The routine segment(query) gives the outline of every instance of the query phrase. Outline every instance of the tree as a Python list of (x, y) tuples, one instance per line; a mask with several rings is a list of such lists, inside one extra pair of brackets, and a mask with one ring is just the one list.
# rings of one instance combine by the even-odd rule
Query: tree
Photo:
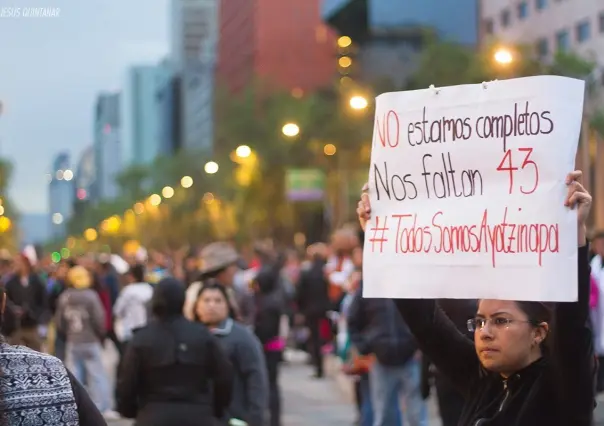
[[(222, 159), (227, 158), (236, 147), (243, 144), (250, 146), (257, 156), (255, 173), (250, 173), (249, 185), (243, 187), (231, 179), (228, 183), (227, 193), (235, 194), (235, 208), (240, 236), (255, 237), (272, 236), (278, 239), (289, 238), (294, 231), (296, 220), (295, 208), (285, 198), (285, 175), (288, 168), (319, 168), (323, 170), (341, 171), (343, 167), (352, 169), (369, 163), (361, 153), (364, 146), (370, 146), (372, 130), (372, 117), (352, 110), (347, 103), (352, 92), (329, 88), (297, 99), (289, 93), (268, 88), (259, 81), (237, 96), (221, 91), (217, 97), (216, 155)], [(291, 122), (300, 127), (300, 133), (294, 137), (287, 137), (282, 134), (283, 125)], [(325, 144), (333, 144), (338, 148), (335, 156), (326, 156), (323, 151)], [(347, 152), (349, 160), (343, 164), (336, 160)]]
[(13, 168), (11, 163), (8, 160), (0, 158), (0, 209), (2, 213), (0, 216), (0, 248), (16, 249), (17, 243), (17, 231), (18, 217), (17, 212), (8, 196), (8, 189)]
[(143, 198), (146, 194), (145, 185), (148, 181), (150, 176), (150, 169), (145, 165), (134, 164), (123, 170), (116, 178), (116, 182), (119, 186), (122, 194), (134, 200)]

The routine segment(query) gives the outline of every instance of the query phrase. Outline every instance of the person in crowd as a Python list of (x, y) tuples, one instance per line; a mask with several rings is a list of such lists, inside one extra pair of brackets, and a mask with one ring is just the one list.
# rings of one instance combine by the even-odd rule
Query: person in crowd
[(189, 319), (193, 319), (195, 302), (200, 289), (205, 281), (212, 280), (224, 286), (229, 296), (229, 301), (235, 312), (236, 318), (244, 324), (249, 325), (253, 323), (253, 318), (254, 312), (252, 295), (248, 290), (235, 285), (235, 278), (239, 270), (238, 263), (239, 259), (239, 255), (229, 243), (223, 242), (216, 242), (208, 245), (201, 250), (201, 267), (199, 281), (191, 285), (187, 290), (187, 300), (185, 306), (185, 316)]
[(279, 366), (282, 360), (282, 355), (285, 348), (285, 340), (281, 333), (281, 318), (285, 310), (285, 301), (282, 289), (280, 287), (280, 267), (266, 263), (261, 266), (253, 284), (255, 295), (256, 313), (254, 321), (254, 332), (262, 344), (268, 372), (269, 390), (269, 398), (270, 426), (281, 426), (281, 399), (279, 383)]
[[(49, 305), (50, 313), (53, 318), (55, 317), (59, 298), (63, 292), (67, 289), (67, 275), (70, 268), (76, 266), (75, 262), (70, 259), (65, 259), (59, 262), (49, 289)], [(66, 353), (66, 337), (64, 332), (56, 330), (56, 326), (55, 329), (54, 353), (60, 360), (65, 361)]]
[[(442, 374), (464, 393), (466, 400), (459, 426), (488, 425), (504, 425), (531, 426), (535, 425), (592, 426), (595, 403), (595, 388), (594, 384), (596, 369), (589, 319), (590, 272), (586, 234), (586, 222), (593, 199), (580, 183), (581, 171), (574, 171), (566, 177), (567, 193), (564, 205), (576, 211), (578, 243), (578, 298), (576, 302), (551, 304), (518, 301), (480, 300), (475, 318), (468, 321), (469, 329), (474, 332), (474, 344), (461, 334), (452, 322), (438, 307), (434, 299), (399, 299), (395, 301), (396, 306), (418, 341), (420, 347)], [(363, 229), (372, 214), (366, 185), (357, 209)]]
[(332, 235), (331, 242), (331, 246), (333, 254), (328, 258), (325, 268), (325, 272), (329, 283), (328, 292), (331, 301), (336, 310), (339, 305), (344, 294), (343, 284), (347, 282), (351, 274), (354, 272), (355, 268), (352, 258), (352, 251), (359, 243), (356, 232), (348, 228), (341, 228)]
[(310, 342), (311, 357), (315, 370), (315, 377), (320, 378), (324, 376), (323, 365), (323, 355), (322, 350), (323, 342), (321, 336), (321, 324), (327, 320), (327, 313), (331, 306), (328, 291), (329, 284), (324, 272), (327, 259), (327, 247), (323, 244), (317, 243), (308, 247), (307, 254), (310, 261), (302, 270), (297, 288), (296, 300), (299, 313), (304, 317), (304, 321), (310, 332)]
[[(58, 358), (21, 346), (11, 346), (0, 335), (0, 398), (2, 402), (2, 410), (0, 416), (0, 425), (71, 426), (106, 426), (105, 420), (80, 383)], [(7, 298), (4, 288), (0, 287), (0, 325), (1, 327)]]
[(206, 325), (209, 329), (220, 341), (222, 346), (234, 368), (233, 398), (224, 418), (225, 425), (234, 419), (246, 422), (250, 426), (265, 426), (265, 413), (268, 408), (268, 376), (262, 347), (256, 336), (246, 327), (235, 320), (233, 310), (229, 303), (226, 289), (218, 283), (207, 283), (201, 287), (195, 309), (195, 319)]
[(42, 341), (40, 336), (38, 327), (43, 324), (44, 316), (46, 314), (48, 299), (45, 286), (37, 274), (34, 270), (30, 261), (25, 255), (19, 255), (15, 260), (16, 273), (10, 278), (6, 284), (6, 294), (10, 302), (10, 308), (17, 319), (18, 325), (13, 334), (8, 337), (11, 344), (22, 344), (36, 350), (40, 350), (42, 346)]
[[(144, 326), (147, 322), (148, 318), (149, 303), (153, 294), (153, 288), (150, 283), (145, 282), (145, 266), (142, 264), (134, 264), (126, 275), (128, 284), (122, 289), (113, 308), (114, 321), (114, 325), (123, 353), (132, 338), (133, 330)], [(122, 357), (120, 357), (117, 370), (120, 375)]]
[(13, 269), (13, 259), (10, 253), (7, 249), (0, 249), (0, 284), (5, 285), (8, 280), (12, 275)]
[(88, 270), (80, 266), (75, 266), (68, 271), (67, 276), (68, 287), (61, 295), (58, 300), (55, 316), (55, 322), (58, 331), (66, 336), (66, 363), (69, 369), (81, 383), (86, 382), (92, 392), (92, 398), (107, 420), (120, 418), (111, 408), (111, 396), (109, 380), (102, 362), (102, 350), (101, 341), (105, 331), (105, 313), (99, 297), (92, 288), (92, 277)]
[(591, 314), (592, 328), (594, 336), (595, 351), (598, 358), (597, 392), (604, 392), (604, 293), (604, 231), (598, 231), (593, 234), (590, 254), (591, 258), (590, 264), (591, 268), (592, 291), (591, 296)]
[(101, 254), (98, 259), (97, 266), (97, 278), (95, 281), (95, 285), (102, 296), (103, 303), (107, 314), (106, 316), (107, 330), (106, 339), (111, 340), (118, 351), (121, 358), (123, 351), (120, 342), (115, 333), (113, 323), (113, 308), (119, 294), (120, 290), (119, 276), (111, 262), (111, 255), (105, 254)]
[(403, 402), (406, 423), (412, 426), (428, 426), (427, 408), (421, 392), (421, 363), (416, 342), (392, 301), (387, 299), (368, 299), (362, 298), (362, 287), (349, 308), (348, 317), (348, 328), (352, 345), (359, 351), (360, 355), (373, 355), (374, 359), (369, 372), (369, 384), (371, 403), (373, 414), (373, 426), (390, 426), (400, 424), (399, 406), (397, 396), (400, 392)]
[(122, 370), (117, 382), (117, 409), (126, 418), (136, 418), (136, 426), (193, 426), (214, 424), (215, 419), (223, 418), (231, 402), (233, 382), (233, 368), (219, 342), (204, 325), (188, 321), (182, 314), (185, 300), (185, 285), (173, 278), (165, 278), (155, 285), (151, 303), (152, 317), (147, 325), (135, 331), (126, 350)]

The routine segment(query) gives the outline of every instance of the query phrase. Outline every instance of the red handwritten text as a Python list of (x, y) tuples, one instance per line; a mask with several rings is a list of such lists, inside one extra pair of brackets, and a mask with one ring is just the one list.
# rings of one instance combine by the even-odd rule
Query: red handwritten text
[(377, 116), (375, 124), (376, 133), (383, 148), (387, 143), (389, 147), (394, 148), (399, 145), (400, 135), (400, 121), (396, 111), (390, 110), (382, 116), (382, 122)]
[(485, 209), (481, 219), (475, 223), (460, 225), (443, 225), (444, 213), (440, 211), (436, 212), (432, 217), (429, 225), (418, 225), (418, 214), (393, 214), (392, 216), (397, 222), (395, 252), (403, 254), (414, 253), (490, 253), (493, 267), (495, 267), (498, 255), (504, 254), (527, 253), (537, 253), (537, 263), (541, 266), (544, 253), (559, 253), (559, 224), (531, 223), (512, 223), (507, 220), (508, 209), (506, 206), (501, 222), (493, 224), (489, 223), (489, 211)]

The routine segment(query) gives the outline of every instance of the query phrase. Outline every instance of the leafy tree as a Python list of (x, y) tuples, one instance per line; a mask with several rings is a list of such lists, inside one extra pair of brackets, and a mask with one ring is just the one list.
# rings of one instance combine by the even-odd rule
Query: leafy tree
[[(3, 219), (0, 223), (0, 248), (16, 249), (16, 244), (18, 215), (16, 210), (8, 196), (8, 189), (13, 168), (12, 165), (8, 160), (0, 158), (0, 193), (1, 207), (3, 211), (3, 215), (0, 215)], [(7, 218), (10, 222), (6, 222)]]
[(122, 194), (133, 200), (142, 199), (146, 194), (145, 188), (150, 176), (150, 168), (145, 165), (134, 164), (126, 168), (117, 176), (116, 181), (120, 188)]

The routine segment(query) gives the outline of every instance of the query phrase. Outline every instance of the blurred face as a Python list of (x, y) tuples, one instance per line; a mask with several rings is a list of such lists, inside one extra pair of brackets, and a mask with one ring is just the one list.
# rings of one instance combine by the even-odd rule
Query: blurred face
[(196, 313), (203, 323), (210, 325), (216, 325), (227, 319), (228, 315), (228, 306), (227, 301), (221, 291), (216, 289), (206, 289), (200, 296), (197, 301), (196, 308)]
[(516, 303), (512, 301), (489, 300), (480, 301), (476, 319), (474, 337), (476, 351), (482, 365), (488, 370), (499, 373), (506, 377), (527, 366), (541, 357), (540, 343), (545, 339), (548, 329), (547, 323), (543, 323), (537, 327), (530, 324), (525, 313), (521, 311)]
[(216, 276), (216, 280), (221, 284), (224, 286), (229, 287), (233, 285), (234, 278), (236, 273), (238, 269), (237, 265), (231, 265), (226, 268), (220, 273)]
[(66, 278), (67, 274), (69, 268), (67, 264), (63, 262), (61, 262), (58, 266), (56, 272), (56, 278), (60, 280), (64, 280)]
[(19, 274), (25, 274), (29, 273), (29, 268), (26, 261), (19, 256), (17, 256), (14, 261), (15, 271)]

